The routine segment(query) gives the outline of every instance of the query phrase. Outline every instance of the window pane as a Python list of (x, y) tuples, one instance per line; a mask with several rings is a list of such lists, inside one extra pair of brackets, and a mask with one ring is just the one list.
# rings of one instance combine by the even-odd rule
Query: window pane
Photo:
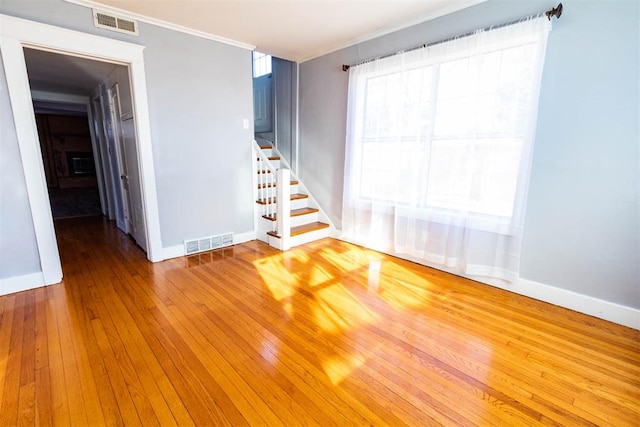
[(432, 144), (430, 158), (426, 206), (483, 214), (510, 217), (512, 212), (518, 178), (522, 146), (522, 140), (511, 138), (501, 138), (499, 139), (479, 139), (435, 140)]
[(254, 51), (253, 54), (253, 78), (258, 77), (272, 73), (272, 56), (260, 52)]
[(473, 99), (475, 94), (477, 77), (476, 75), (475, 58), (465, 58), (447, 62), (440, 65), (439, 72), (437, 99), (437, 106), (434, 133), (438, 135), (467, 135), (472, 131), (475, 125), (474, 111), (475, 111)]
[(434, 134), (440, 136), (460, 136), (478, 133), (489, 135), (523, 133), (525, 120), (521, 119), (525, 113), (531, 96), (532, 68), (532, 61), (526, 60), (535, 54), (534, 45), (525, 45), (491, 52), (475, 56), (442, 63), (439, 68), (438, 95)]
[(432, 67), (423, 67), (400, 72), (369, 78), (366, 83), (364, 115), (364, 139), (403, 138), (407, 137), (412, 138), (426, 134), (428, 130), (432, 88)]
[(416, 180), (425, 181), (427, 151), (427, 144), (423, 141), (404, 141), (400, 143), (385, 142), (372, 142), (363, 144), (362, 148), (360, 186), (360, 194), (361, 198), (402, 203), (418, 203), (421, 194), (415, 194), (415, 186), (407, 184)]

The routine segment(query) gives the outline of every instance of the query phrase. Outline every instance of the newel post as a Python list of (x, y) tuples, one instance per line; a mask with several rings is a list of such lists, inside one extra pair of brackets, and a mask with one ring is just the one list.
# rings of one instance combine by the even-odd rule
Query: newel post
[(290, 249), (290, 233), (291, 227), (290, 208), (291, 204), (290, 197), (290, 170), (282, 168), (277, 170), (276, 179), (276, 190), (277, 212), (276, 216), (277, 222), (277, 232), (281, 240), (281, 249), (286, 250)]

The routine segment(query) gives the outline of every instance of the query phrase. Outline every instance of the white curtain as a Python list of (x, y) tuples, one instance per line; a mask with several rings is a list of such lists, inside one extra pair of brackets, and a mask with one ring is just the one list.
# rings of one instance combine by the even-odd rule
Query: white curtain
[(535, 132), (539, 89), (547, 37), (552, 25), (545, 17), (535, 17), (508, 26), (480, 31), (447, 42), (350, 67), (343, 218), (343, 239), (368, 247), (434, 265), (459, 274), (511, 281), (518, 276), (525, 206)]

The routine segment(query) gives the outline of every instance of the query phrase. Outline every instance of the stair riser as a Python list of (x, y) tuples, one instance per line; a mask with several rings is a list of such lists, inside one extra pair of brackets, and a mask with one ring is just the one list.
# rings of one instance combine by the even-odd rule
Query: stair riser
[[(257, 190), (260, 197), (275, 197), (277, 192), (277, 188), (273, 187), (270, 187), (265, 190), (261, 189)], [(293, 194), (298, 193), (298, 185), (290, 185), (290, 193)]]
[[(292, 200), (290, 201), (291, 205), (291, 209), (297, 209), (305, 207), (307, 208), (309, 199), (307, 198), (300, 198), (302, 199), (298, 199)], [(256, 200), (256, 204), (262, 207), (266, 206), (270, 206), (274, 204), (272, 200), (266, 199), (265, 198), (265, 203), (259, 203)], [(278, 208), (277, 207), (272, 209), (274, 210)], [(266, 212), (262, 212), (261, 215), (262, 215)]]
[[(276, 171), (278, 169), (281, 167), (281, 163), (280, 160), (270, 160), (270, 163)], [(262, 165), (262, 163), (259, 163), (258, 169), (259, 171), (261, 166), (264, 169), (268, 169), (266, 165)]]
[(276, 231), (276, 222), (274, 221), (268, 220), (262, 217), (261, 217), (259, 221), (258, 222), (258, 231), (260, 231), (264, 233), (271, 231)]
[(311, 242), (323, 238), (328, 237), (330, 233), (329, 228), (323, 228), (325, 229), (320, 229), (295, 236), (291, 237), (290, 243), (292, 247), (297, 246)]
[(290, 209), (293, 210), (309, 206), (308, 205), (309, 198), (305, 198), (305, 199), (292, 200), (290, 203)]
[(313, 213), (304, 215), (296, 216), (291, 217), (290, 222), (291, 220), (291, 227), (294, 227), (309, 223), (316, 222), (318, 221), (318, 213), (317, 212)]

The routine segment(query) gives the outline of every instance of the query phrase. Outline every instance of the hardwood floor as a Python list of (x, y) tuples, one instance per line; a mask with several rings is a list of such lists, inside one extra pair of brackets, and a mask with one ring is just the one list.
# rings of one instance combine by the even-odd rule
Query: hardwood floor
[(208, 253), (151, 264), (133, 242), (100, 217), (58, 221), (57, 230), (64, 273), (64, 283), (0, 297), (0, 425), (280, 425), (590, 425), (635, 426), (640, 420), (640, 332), (426, 268), (329, 238), (283, 253), (256, 241)]

